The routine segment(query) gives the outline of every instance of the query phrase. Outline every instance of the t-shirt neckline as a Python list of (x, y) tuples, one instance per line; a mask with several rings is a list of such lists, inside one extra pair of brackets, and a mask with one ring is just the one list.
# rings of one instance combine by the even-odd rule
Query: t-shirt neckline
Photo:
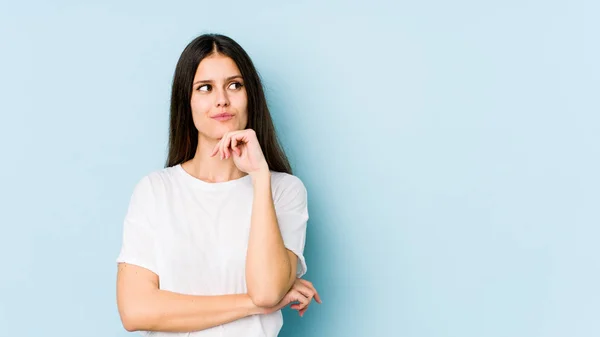
[(175, 168), (186, 181), (190, 184), (196, 187), (206, 189), (213, 189), (229, 188), (243, 183), (247, 181), (251, 178), (249, 174), (239, 178), (227, 181), (221, 182), (210, 182), (204, 181), (195, 177), (189, 173), (183, 168), (181, 164), (176, 164)]

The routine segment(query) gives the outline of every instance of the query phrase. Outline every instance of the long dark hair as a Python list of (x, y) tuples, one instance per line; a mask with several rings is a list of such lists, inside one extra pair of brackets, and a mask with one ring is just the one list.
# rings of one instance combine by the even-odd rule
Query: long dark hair
[(165, 167), (171, 167), (194, 158), (198, 142), (198, 131), (193, 122), (190, 101), (191, 100), (193, 79), (199, 64), (205, 57), (218, 53), (229, 57), (235, 62), (241, 73), (247, 93), (248, 122), (246, 128), (254, 130), (270, 170), (292, 174), (292, 170), (286, 155), (278, 140), (259, 75), (249, 56), (239, 44), (229, 37), (218, 34), (204, 34), (197, 37), (189, 43), (183, 51), (177, 63), (173, 79), (170, 106), (170, 121), (168, 155)]

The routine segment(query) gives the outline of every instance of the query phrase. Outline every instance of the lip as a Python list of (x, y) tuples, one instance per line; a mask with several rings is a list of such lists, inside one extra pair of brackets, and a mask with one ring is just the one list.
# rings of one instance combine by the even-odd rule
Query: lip
[(210, 118), (220, 121), (226, 121), (231, 119), (235, 116), (229, 113), (221, 113), (216, 115), (215, 115)]

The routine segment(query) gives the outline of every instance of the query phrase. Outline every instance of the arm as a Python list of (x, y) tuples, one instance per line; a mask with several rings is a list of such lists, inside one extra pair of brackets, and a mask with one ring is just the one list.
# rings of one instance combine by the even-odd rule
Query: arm
[(252, 176), (254, 194), (251, 223), (246, 261), (246, 280), (248, 293), (254, 304), (260, 307), (271, 307), (277, 305), (294, 283), (297, 265), (297, 256), (285, 247), (276, 216), (271, 187), (271, 173), (267, 170)]
[(259, 314), (261, 309), (255, 306), (247, 294), (212, 296), (185, 295), (159, 289), (159, 279), (157, 275), (149, 270), (132, 264), (119, 263), (117, 278), (117, 304), (122, 324), (127, 331), (140, 331), (188, 332), (202, 330), (230, 322), (250, 315)]

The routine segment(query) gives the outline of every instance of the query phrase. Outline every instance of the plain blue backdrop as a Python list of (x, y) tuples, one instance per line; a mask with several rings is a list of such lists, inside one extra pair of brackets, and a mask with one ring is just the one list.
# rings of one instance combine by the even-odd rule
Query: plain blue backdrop
[(188, 42), (201, 33), (216, 32), (232, 36), (250, 53), (263, 79), (277, 129), (296, 172), (308, 188), (310, 218), (306, 251), (308, 275), (322, 295), (323, 305), (313, 304), (302, 319), (288, 308), (281, 336), (405, 336), (410, 337), (600, 336), (600, 73), (600, 7), (597, 1), (360, 1), (240, 1), (236, 2), (200, 1), (38, 1), (0, 2), (0, 177), (0, 336), (98, 337), (130, 335), (121, 327), (115, 301), (115, 259), (120, 249), (122, 222), (134, 184), (146, 173), (162, 168), (165, 160), (170, 86), (177, 58)]

